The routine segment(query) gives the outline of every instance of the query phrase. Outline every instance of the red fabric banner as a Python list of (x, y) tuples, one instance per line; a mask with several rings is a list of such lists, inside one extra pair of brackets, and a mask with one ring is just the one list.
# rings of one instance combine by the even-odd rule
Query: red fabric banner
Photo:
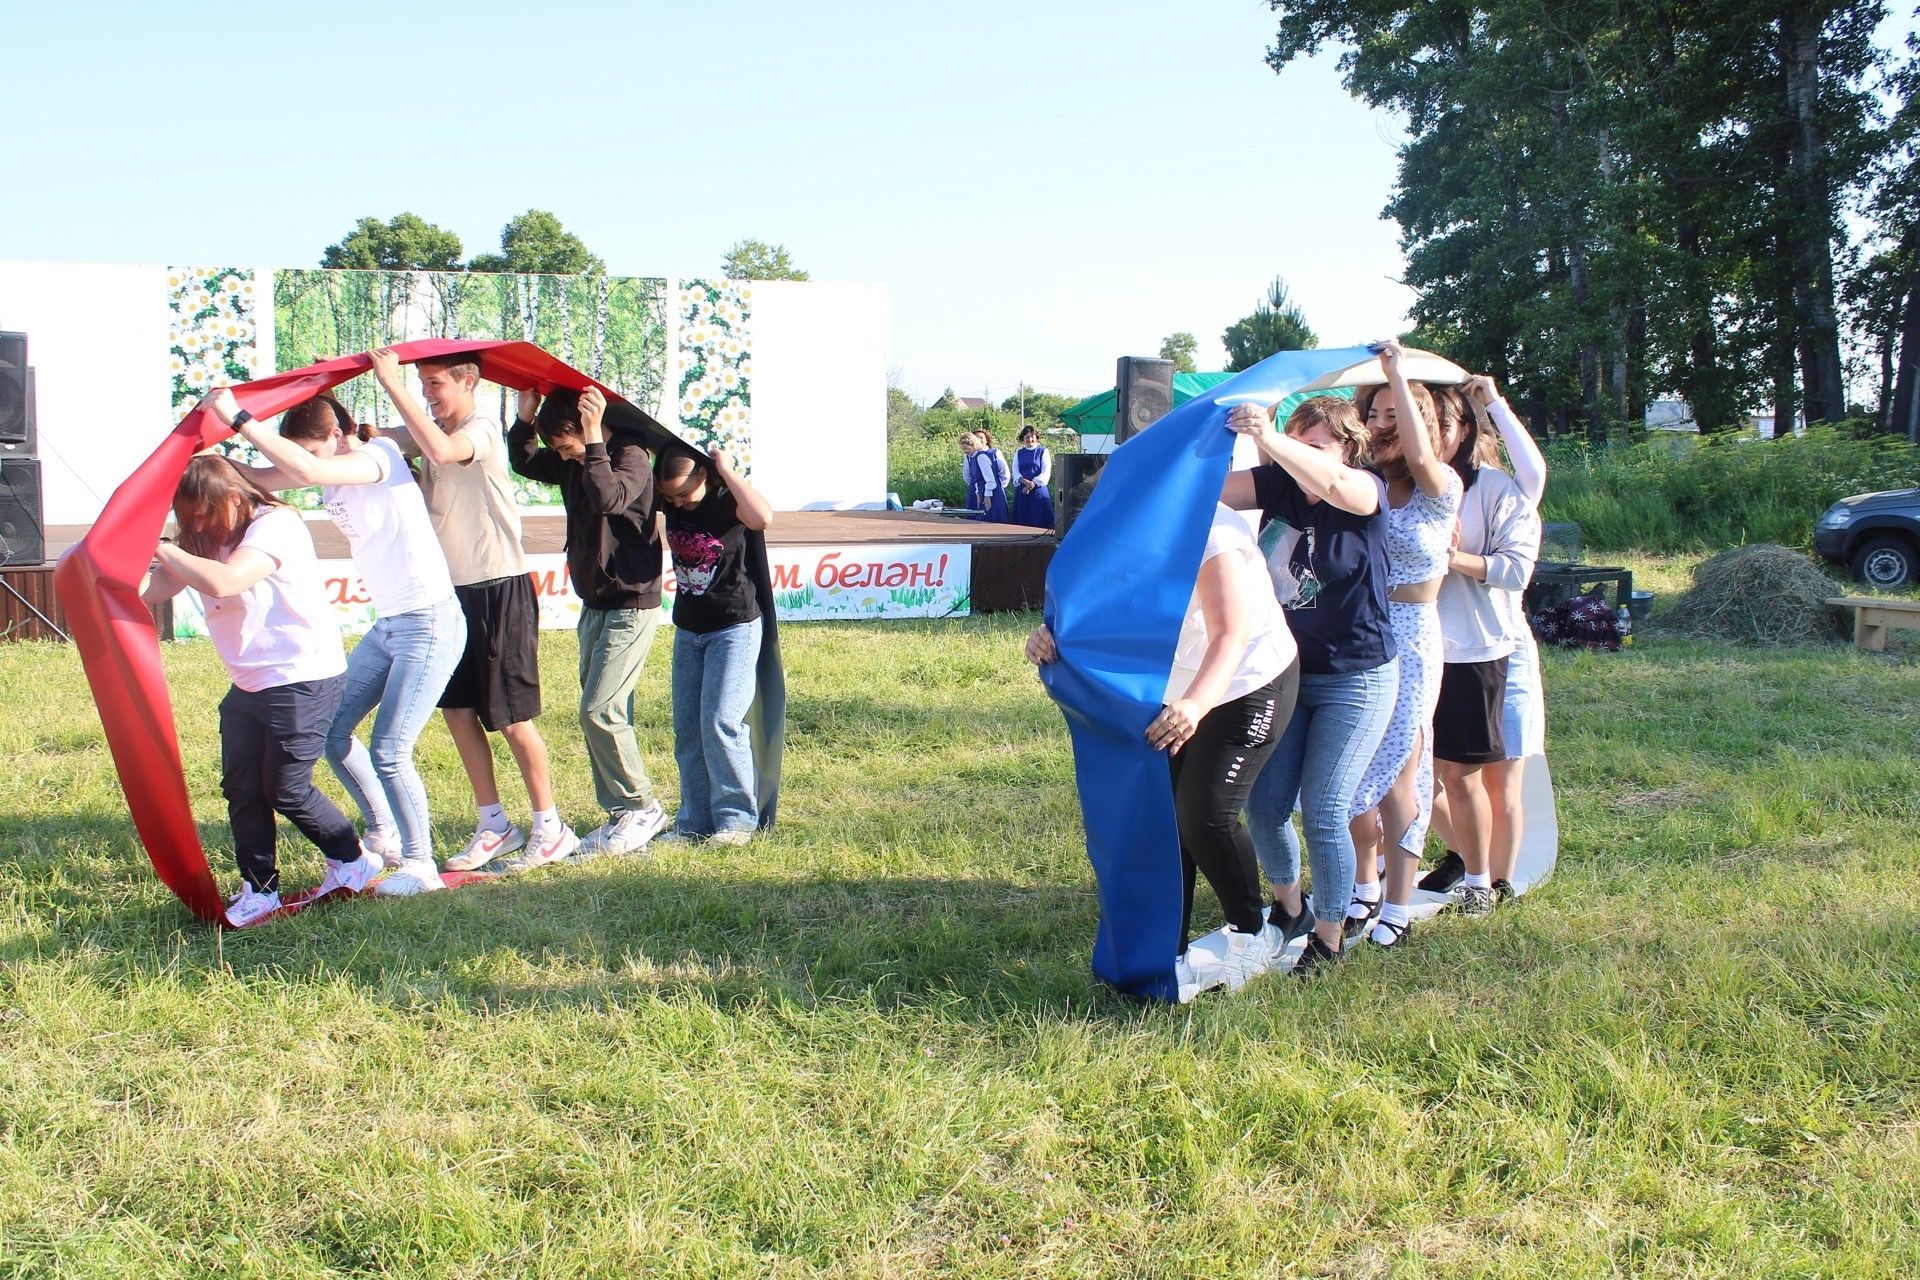
[[(225, 922), (223, 899), (200, 844), (187, 793), (175, 724), (151, 615), (138, 596), (179, 482), (193, 454), (233, 434), (216, 418), (196, 407), (114, 493), (86, 537), (61, 557), (55, 573), (55, 588), (68, 616), (138, 834), (161, 880), (199, 917), (214, 924)], [(625, 407), (618, 425), (640, 432), (654, 451), (677, 438), (611, 390), (530, 343), (432, 339), (396, 344), (393, 349), (404, 363), (465, 352), (478, 356), (484, 379), (512, 388), (584, 390), (598, 385), (611, 404)], [(370, 369), (369, 356), (356, 353), (231, 388), (239, 404), (257, 418), (272, 417)]]

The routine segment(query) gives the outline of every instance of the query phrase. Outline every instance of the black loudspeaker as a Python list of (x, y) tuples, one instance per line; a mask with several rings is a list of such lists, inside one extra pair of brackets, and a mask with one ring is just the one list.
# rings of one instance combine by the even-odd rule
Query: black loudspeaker
[(33, 373), (27, 362), (27, 342), (25, 333), (0, 332), (0, 446), (26, 447), (24, 451), (31, 454), (35, 443), (35, 407)]
[[(37, 424), (35, 378), (35, 370), (30, 367), (25, 370), (25, 429), (22, 438), (15, 440), (0, 433), (0, 457), (37, 457)], [(4, 381), (5, 372), (0, 370), (0, 381)], [(5, 392), (0, 390), (0, 399), (4, 399)], [(0, 414), (4, 414), (4, 408), (0, 406)]]
[(38, 460), (27, 458), (0, 458), (0, 565), (40, 565), (46, 561), (40, 467)]
[(1134, 357), (1121, 357), (1116, 364), (1115, 444), (1124, 443), (1172, 410), (1174, 363), (1166, 359)]
[(1052, 483), (1057, 534), (1064, 535), (1085, 506), (1107, 456), (1103, 454), (1062, 454), (1055, 457)]

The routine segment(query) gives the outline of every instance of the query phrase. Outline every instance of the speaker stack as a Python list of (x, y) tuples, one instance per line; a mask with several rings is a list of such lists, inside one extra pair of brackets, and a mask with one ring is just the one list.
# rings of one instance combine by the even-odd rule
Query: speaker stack
[[(1159, 358), (1123, 357), (1117, 361), (1114, 418), (1114, 442), (1116, 446), (1129, 440), (1172, 410), (1174, 362)], [(1106, 458), (1099, 454), (1070, 454), (1055, 458), (1054, 501), (1057, 532), (1063, 536), (1086, 504)]]
[(1173, 385), (1174, 365), (1172, 361), (1158, 358), (1122, 357), (1116, 363), (1115, 444), (1122, 444), (1171, 411), (1173, 404)]
[(37, 455), (37, 431), (34, 372), (28, 363), (27, 335), (15, 332), (0, 332), (0, 565), (39, 565), (45, 562), (45, 543), (40, 465)]

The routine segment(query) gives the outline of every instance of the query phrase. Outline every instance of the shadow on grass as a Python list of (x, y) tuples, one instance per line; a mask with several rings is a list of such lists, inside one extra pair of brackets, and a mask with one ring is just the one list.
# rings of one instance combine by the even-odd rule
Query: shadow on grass
[[(610, 1007), (644, 1001), (705, 1000), (722, 1007), (848, 1004), (886, 1008), (937, 1006), (946, 1014), (996, 1020), (1010, 1011), (1113, 1012), (1135, 1007), (1101, 988), (1087, 971), (1098, 906), (1091, 884), (1039, 884), (976, 877), (783, 875), (775, 863), (788, 851), (774, 839), (742, 852), (695, 846), (644, 858), (606, 859), (407, 900), (361, 900), (328, 905), (252, 931), (220, 933), (196, 919), (155, 880), (124, 819), (67, 818), (21, 821), (0, 856), (0, 883), (25, 899), (24, 924), (0, 939), (0, 964), (53, 962), (109, 986), (161, 978), (191, 986), (231, 976), (316, 984), (345, 978), (369, 996), (404, 1008), (441, 1004), (493, 1011), (559, 1006)], [(100, 851), (84, 865), (55, 866), (49, 853), (78, 846)], [(217, 866), (224, 826), (206, 822), (202, 832)]]

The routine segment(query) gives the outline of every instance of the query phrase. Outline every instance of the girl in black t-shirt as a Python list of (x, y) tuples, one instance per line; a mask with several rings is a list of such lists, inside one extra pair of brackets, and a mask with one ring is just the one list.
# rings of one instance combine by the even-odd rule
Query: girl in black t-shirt
[(744, 844), (758, 827), (757, 780), (746, 718), (753, 699), (762, 632), (761, 614), (748, 568), (747, 530), (765, 530), (772, 521), (772, 507), (737, 471), (726, 452), (715, 450), (710, 463), (690, 453), (670, 452), (657, 465), (656, 488), (677, 584), (672, 619), (675, 626), (672, 684), (673, 720), (681, 799), (673, 836), (683, 840), (705, 839), (724, 844)]
[[(1340, 955), (1346, 914), (1354, 891), (1354, 847), (1348, 823), (1350, 804), (1391, 718), (1398, 686), (1397, 651), (1388, 615), (1388, 506), (1384, 483), (1368, 470), (1367, 434), (1351, 401), (1322, 395), (1302, 402), (1279, 432), (1269, 410), (1253, 404), (1233, 407), (1227, 426), (1253, 439), (1268, 464), (1229, 475), (1221, 501), (1236, 509), (1261, 511), (1268, 531), (1287, 525), (1292, 543), (1282, 540), (1268, 562), (1300, 654), (1300, 683), (1293, 716), (1248, 799), (1249, 829), (1261, 863), (1273, 883), (1275, 901), (1270, 917), (1288, 940), (1311, 928), (1294, 973), (1306, 976)], [(1298, 802), (1313, 870), (1312, 903), (1304, 901), (1299, 882), (1300, 852), (1290, 821)]]

